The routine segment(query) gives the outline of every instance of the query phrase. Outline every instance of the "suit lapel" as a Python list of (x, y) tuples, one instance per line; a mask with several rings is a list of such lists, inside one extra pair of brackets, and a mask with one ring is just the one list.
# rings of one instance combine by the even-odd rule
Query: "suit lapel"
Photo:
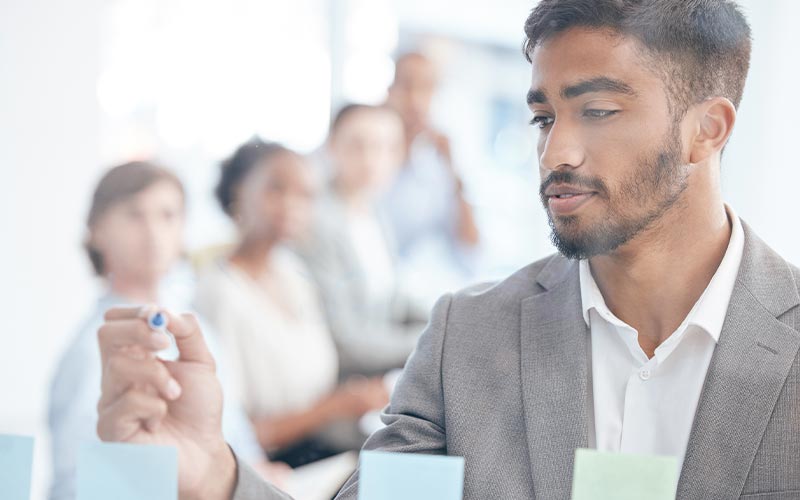
[(588, 447), (591, 416), (591, 380), (589, 331), (582, 317), (577, 263), (555, 256), (543, 270), (538, 279), (546, 291), (523, 300), (521, 306), (521, 375), (524, 409), (535, 496), (541, 499), (567, 499), (570, 495), (575, 448)]
[(741, 492), (776, 402), (800, 347), (800, 334), (777, 318), (800, 302), (792, 273), (785, 261), (772, 251), (745, 226), (745, 251), (720, 338), (710, 365), (695, 417), (678, 487), (678, 499), (738, 498)]

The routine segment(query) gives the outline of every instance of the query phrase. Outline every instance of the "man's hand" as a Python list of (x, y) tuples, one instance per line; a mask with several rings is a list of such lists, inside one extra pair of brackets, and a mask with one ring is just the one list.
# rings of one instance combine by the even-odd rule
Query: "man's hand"
[(215, 363), (205, 343), (197, 321), (193, 316), (167, 313), (169, 331), (174, 335), (180, 355), (177, 361), (164, 361), (156, 358), (155, 353), (169, 346), (169, 340), (163, 332), (153, 332), (147, 324), (147, 314), (152, 308), (113, 308), (108, 311), (98, 333), (103, 370), (101, 399), (98, 404), (98, 436), (105, 441), (174, 446), (178, 449), (180, 499), (229, 500), (235, 485), (236, 469), (235, 460), (222, 435), (221, 422), (223, 395), (215, 370)]

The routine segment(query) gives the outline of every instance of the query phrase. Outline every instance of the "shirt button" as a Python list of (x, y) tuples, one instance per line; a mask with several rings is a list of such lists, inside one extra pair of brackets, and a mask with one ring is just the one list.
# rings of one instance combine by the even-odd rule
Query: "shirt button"
[(649, 380), (651, 376), (651, 374), (650, 370), (646, 369), (642, 369), (641, 371), (640, 369), (639, 375), (640, 379), (644, 381)]

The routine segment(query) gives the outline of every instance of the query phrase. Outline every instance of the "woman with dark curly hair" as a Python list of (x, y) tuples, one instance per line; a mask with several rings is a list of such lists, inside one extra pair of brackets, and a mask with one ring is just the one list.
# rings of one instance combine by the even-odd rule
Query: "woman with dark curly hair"
[(222, 208), (235, 223), (240, 236), (231, 253), (206, 269), (198, 290), (197, 307), (217, 328), (236, 373), (239, 395), (255, 427), (261, 445), (273, 459), (299, 466), (360, 445), (362, 436), (343, 444), (330, 438), (333, 424), (353, 423), (366, 412), (382, 407), (388, 402), (387, 392), (381, 380), (357, 379), (337, 386), (339, 374), (337, 352), (317, 300), (317, 292), (304, 266), (284, 245), (298, 238), (308, 227), (315, 194), (315, 182), (310, 167), (300, 155), (280, 145), (255, 138), (244, 144), (223, 164), (216, 194)]

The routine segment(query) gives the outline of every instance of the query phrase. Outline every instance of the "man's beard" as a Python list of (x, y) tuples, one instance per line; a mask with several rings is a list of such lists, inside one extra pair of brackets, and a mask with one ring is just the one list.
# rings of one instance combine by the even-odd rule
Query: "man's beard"
[[(568, 170), (552, 172), (541, 184), (540, 195), (546, 211), (551, 229), (551, 241), (561, 254), (570, 259), (587, 259), (594, 256), (609, 254), (631, 240), (658, 220), (675, 204), (687, 187), (687, 177), (680, 161), (681, 152), (677, 126), (674, 126), (663, 142), (660, 150), (639, 160), (639, 168), (629, 177), (623, 181), (615, 192), (611, 193), (602, 179), (581, 177)], [(609, 208), (602, 220), (591, 227), (580, 229), (578, 216), (557, 217), (558, 226), (549, 210), (547, 198), (544, 194), (546, 188), (554, 183), (564, 183), (596, 191), (595, 195), (606, 199)], [(632, 214), (630, 210), (634, 201), (651, 205), (643, 215)], [(629, 204), (625, 206), (624, 200), (628, 200)]]

